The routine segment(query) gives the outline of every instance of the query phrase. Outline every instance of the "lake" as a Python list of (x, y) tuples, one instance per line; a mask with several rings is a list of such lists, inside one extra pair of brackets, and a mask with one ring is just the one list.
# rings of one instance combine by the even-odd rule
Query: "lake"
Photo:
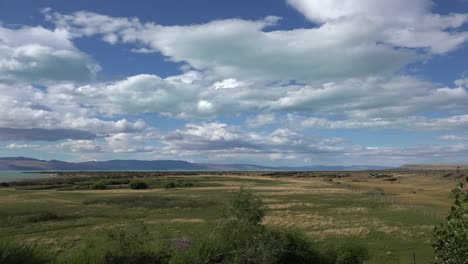
[(7, 182), (19, 180), (35, 179), (40, 178), (46, 178), (51, 176), (48, 174), (31, 172), (25, 173), (22, 171), (0, 171), (0, 182)]

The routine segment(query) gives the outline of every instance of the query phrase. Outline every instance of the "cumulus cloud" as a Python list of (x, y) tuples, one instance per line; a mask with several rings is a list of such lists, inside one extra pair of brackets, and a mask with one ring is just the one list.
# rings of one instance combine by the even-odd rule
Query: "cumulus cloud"
[(468, 135), (444, 135), (440, 137), (441, 140), (456, 141), (464, 141), (468, 140)]
[(97, 114), (68, 97), (62, 93), (57, 93), (52, 90), (37, 88), (30, 85), (12, 85), (0, 83), (0, 121), (0, 127), (12, 129), (17, 129), (23, 132), (16, 135), (10, 130), (11, 137), (20, 136), (26, 139), (26, 135), (33, 139), (33, 129), (40, 129), (35, 131), (43, 135), (43, 137), (60, 138), (59, 133), (63, 133), (62, 138), (75, 138), (81, 133), (67, 133), (70, 131), (84, 131), (88, 134), (87, 139), (92, 135), (104, 136), (110, 134), (124, 132), (134, 132), (144, 130), (147, 126), (142, 120), (133, 122), (123, 119), (114, 121), (99, 119)]
[(90, 12), (78, 12), (70, 14), (64, 14), (48, 11), (45, 16), (60, 29), (66, 31), (73, 37), (99, 35), (109, 43), (132, 43), (138, 46), (137, 50), (141, 52), (159, 52), (173, 61), (187, 63), (196, 69), (206, 71), (225, 79), (215, 86), (230, 87), (234, 79), (319, 81), (344, 79), (354, 77), (364, 77), (395, 72), (403, 66), (427, 57), (422, 55), (442, 54), (455, 50), (467, 41), (468, 33), (460, 29), (468, 20), (468, 14), (439, 15), (431, 12), (431, 0), (402, 1), (381, 1), (361, 0), (357, 1), (317, 0), (289, 0), (289, 4), (296, 8), (312, 21), (318, 23), (318, 27), (289, 30), (264, 30), (279, 23), (279, 18), (269, 17), (255, 21), (238, 19), (230, 19), (218, 20), (203, 24), (191, 25), (164, 26), (153, 23), (144, 23), (134, 18), (112, 17)]
[(143, 132), (141, 133), (118, 133), (110, 135), (102, 139), (86, 140), (67, 140), (54, 146), (59, 149), (69, 150), (73, 152), (86, 153), (130, 153), (153, 152), (159, 149), (156, 145), (156, 140), (160, 136), (154, 132)]
[(255, 116), (248, 117), (246, 121), (247, 125), (250, 127), (262, 127), (270, 125), (277, 124), (278, 122), (277, 118), (275, 115), (275, 114), (270, 113), (268, 114), (259, 114)]
[(212, 87), (215, 89), (230, 89), (240, 87), (246, 85), (246, 84), (234, 78), (229, 78), (221, 81), (215, 82)]
[(468, 21), (468, 13), (443, 15), (435, 14), (430, 11), (433, 5), (431, 0), (416, 0), (412, 1), (398, 0), (386, 1), (362, 0), (288, 0), (288, 3), (299, 11), (312, 21), (321, 25), (335, 25), (345, 23), (352, 23), (352, 21), (360, 21), (364, 27), (366, 22), (374, 25), (376, 29), (380, 29), (379, 40), (385, 43), (399, 47), (410, 48), (419, 48), (426, 49), (435, 54), (442, 54), (453, 50), (457, 48), (468, 40), (468, 32), (457, 32), (452, 30), (460, 27)]
[(67, 32), (59, 29), (53, 30), (46, 29), (40, 26), (32, 27), (22, 27), (18, 29), (12, 29), (0, 26), (0, 81), (42, 82), (57, 81), (81, 81), (88, 80), (101, 70), (100, 66), (87, 55), (76, 48), (70, 40)]
[(459, 79), (455, 81), (455, 84), (460, 87), (464, 87), (468, 88), (468, 78), (462, 78), (464, 79)]
[(24, 144), (12, 143), (5, 146), (6, 149), (36, 149), (40, 148), (40, 145), (30, 144)]
[[(323, 138), (305, 133), (314, 129), (393, 128), (402, 130), (447, 131), (468, 129), (468, 87), (466, 79), (456, 80), (454, 86), (437, 84), (405, 74), (405, 67), (413, 63), (453, 51), (462, 46), (468, 39), (464, 26), (468, 18), (467, 14), (433, 14), (431, 0), (404, 1), (338, 0), (288, 0), (290, 4), (311, 21), (310, 27), (290, 30), (277, 30), (280, 18), (271, 16), (256, 20), (224, 19), (201, 24), (165, 26), (132, 18), (120, 18), (82, 11), (70, 14), (53, 13), (49, 8), (43, 12), (47, 19), (55, 24), (55, 29), (25, 26), (15, 29), (0, 27), (0, 141), (59, 141), (53, 146), (59, 150), (80, 153), (143, 153), (173, 157), (237, 160), (304, 161), (375, 160), (384, 158), (393, 163), (415, 160), (461, 157), (468, 152), (465, 144), (418, 146), (399, 148), (360, 146), (341, 138)], [(112, 80), (83, 82), (97, 73), (101, 68), (92, 58), (76, 48), (73, 39), (98, 36), (109, 45), (129, 44), (131, 51), (143, 53), (159, 52), (169, 61), (182, 63), (181, 74), (164, 78), (154, 74), (140, 74)], [(159, 133), (138, 117), (144, 113), (189, 120), (187, 125), (166, 133)], [(242, 118), (246, 122), (239, 126), (225, 124), (223, 117)], [(8, 149), (34, 148), (34, 144), (15, 142), (4, 147)], [(443, 140), (462, 140), (464, 136), (446, 135)], [(439, 117), (428, 117), (436, 111)], [(29, 83), (42, 83), (40, 87)]]
[(447, 160), (462, 159), (468, 152), (468, 146), (462, 144), (448, 145), (418, 145), (403, 147), (378, 147), (357, 145), (342, 138), (324, 138), (312, 135), (307, 135), (291, 129), (280, 128), (270, 132), (259, 133), (246, 130), (240, 127), (217, 122), (210, 123), (189, 124), (182, 128), (169, 133), (161, 137), (161, 142), (165, 145), (157, 152), (177, 157), (194, 159), (198, 160), (202, 159), (226, 161), (247, 160), (254, 159), (258, 161), (269, 162), (286, 161), (301, 164), (306, 160), (316, 164), (323, 163), (334, 164), (343, 162), (343, 164), (371, 164), (396, 165), (411, 162), (426, 162), (434, 159)]
[(170, 133), (162, 138), (162, 142), (167, 145), (163, 149), (165, 152), (186, 155), (192, 155), (198, 152), (206, 154), (209, 153), (223, 153), (251, 155), (256, 154), (260, 155), (273, 154), (291, 155), (298, 154), (322, 154), (337, 153), (347, 148), (342, 139), (323, 139), (316, 137), (308, 137), (297, 133), (288, 129), (278, 129), (270, 133), (263, 133), (247, 132), (237, 127), (215, 122), (216, 123), (189, 124), (183, 129), (179, 129)]
[(282, 119), (282, 123), (285, 124), (299, 126), (304, 128), (321, 129), (353, 129), (357, 128), (376, 129), (385, 129), (389, 128), (401, 130), (428, 131), (438, 131), (461, 130), (468, 129), (468, 115), (459, 115), (437, 118), (430, 118), (422, 116), (413, 116), (389, 118), (346, 119), (344, 120), (332, 120), (321, 117), (307, 117), (290, 114)]
[(278, 18), (270, 17), (255, 21), (236, 19), (217, 20), (204, 24), (181, 26), (164, 26), (151, 23), (142, 23), (138, 19), (118, 18), (87, 12), (78, 12), (67, 15), (49, 12), (46, 16), (60, 28), (75, 37), (89, 36), (98, 34), (104, 37), (111, 35), (113, 40), (117, 38), (119, 42), (135, 44), (147, 51), (159, 52), (173, 61), (186, 63), (199, 70), (205, 71), (225, 79), (234, 78), (242, 80), (293, 80), (312, 81), (332, 80), (367, 76), (393, 72), (407, 64), (421, 59), (417, 52), (406, 49), (398, 49), (381, 41), (379, 34), (380, 28), (374, 27), (366, 21), (350, 21), (345, 23), (329, 24), (317, 28), (299, 29), (284, 31), (265, 31), (266, 28), (273, 26), (278, 22)]
[(73, 104), (84, 105), (102, 114), (119, 114), (156, 113), (182, 118), (205, 117), (218, 117), (224, 115), (233, 115), (244, 112), (261, 112), (257, 120), (252, 117), (246, 122), (252, 126), (257, 122), (260, 126), (270, 124), (275, 120), (271, 114), (262, 114), (262, 112), (298, 112), (325, 115), (341, 115), (358, 122), (378, 118), (390, 118), (416, 116), (431, 111), (460, 112), (467, 111), (468, 91), (462, 87), (443, 87), (411, 76), (373, 77), (362, 79), (352, 79), (337, 83), (327, 83), (322, 85), (274, 84), (256, 82), (233, 89), (216, 89), (210, 77), (200, 73), (189, 72), (181, 75), (162, 78), (155, 75), (136, 75), (123, 80), (82, 86), (72, 85), (59, 85), (49, 88), (54, 93), (69, 99)]
[(465, 88), (457, 87), (438, 87), (431, 83), (409, 76), (398, 76), (389, 78), (368, 78), (363, 80), (353, 79), (340, 83), (329, 84), (316, 88), (310, 86), (306, 86), (290, 91), (284, 96), (277, 99), (275, 103), (270, 106), (274, 109), (282, 109), (306, 111), (312, 112), (341, 114), (346, 113), (347, 116), (356, 118), (373, 117), (378, 117), (401, 116), (430, 111), (436, 109), (449, 110), (458, 109), (466, 110), (464, 101), (468, 99), (468, 93)]
[(73, 152), (81, 152), (85, 153), (88, 152), (92, 153), (101, 152), (102, 148), (95, 140), (69, 140), (64, 142), (57, 145), (55, 146), (58, 148), (69, 150)]

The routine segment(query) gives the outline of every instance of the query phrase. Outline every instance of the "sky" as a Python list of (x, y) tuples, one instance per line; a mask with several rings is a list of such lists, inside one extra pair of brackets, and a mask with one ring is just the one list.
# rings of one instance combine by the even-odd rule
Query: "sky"
[(48, 160), (82, 161), (120, 159), (175, 159), (195, 162), (244, 163), (274, 166), (341, 165), (372, 165), (395, 166), (411, 163), (468, 163), (468, 0), (392, 0), (283, 0), (233, 1), (223, 0), (91, 1), (0, 0), (0, 157), (24, 156)]

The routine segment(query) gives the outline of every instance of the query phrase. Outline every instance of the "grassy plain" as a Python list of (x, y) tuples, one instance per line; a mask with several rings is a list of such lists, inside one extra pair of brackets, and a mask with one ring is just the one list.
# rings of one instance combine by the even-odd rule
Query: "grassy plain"
[[(447, 172), (414, 172), (392, 171), (390, 177), (376, 171), (373, 177), (367, 172), (266, 173), (262, 172), (226, 173), (132, 173), (125, 172), (75, 173), (43, 181), (23, 182), (7, 187), (0, 188), (0, 239), (14, 239), (33, 244), (41, 244), (58, 254), (67, 254), (83, 245), (89, 237), (102, 236), (112, 228), (129, 226), (136, 221), (144, 222), (154, 236), (182, 239), (189, 239), (210, 231), (216, 223), (223, 205), (233, 192), (243, 186), (261, 196), (268, 209), (264, 221), (266, 225), (288, 227), (301, 230), (317, 240), (352, 239), (367, 245), (373, 256), (368, 263), (376, 264), (395, 263), (412, 263), (413, 251), (416, 255), (417, 263), (429, 263), (432, 258), (431, 242), (433, 226), (442, 220), (448, 212), (453, 198), (450, 191), (455, 185), (455, 180), (442, 177)], [(128, 181), (137, 176), (149, 184), (150, 189), (136, 190), (128, 189)], [(108, 186), (105, 190), (90, 189), (96, 181), (103, 182)]]

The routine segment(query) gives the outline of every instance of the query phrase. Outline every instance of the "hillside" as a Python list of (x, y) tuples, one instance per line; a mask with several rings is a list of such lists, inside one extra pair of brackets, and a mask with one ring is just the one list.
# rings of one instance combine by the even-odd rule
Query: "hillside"
[(178, 160), (120, 160), (98, 161), (79, 162), (77, 163), (54, 160), (47, 161), (23, 157), (8, 157), (6, 158), (0, 158), (0, 170), (192, 170), (207, 171), (211, 170), (220, 171), (345, 171), (368, 170), (377, 170), (388, 169), (388, 167), (376, 166), (360, 166), (356, 165), (350, 166), (325, 166), (319, 165), (315, 166), (295, 167), (272, 167), (247, 164), (223, 164), (201, 163), (195, 163)]

